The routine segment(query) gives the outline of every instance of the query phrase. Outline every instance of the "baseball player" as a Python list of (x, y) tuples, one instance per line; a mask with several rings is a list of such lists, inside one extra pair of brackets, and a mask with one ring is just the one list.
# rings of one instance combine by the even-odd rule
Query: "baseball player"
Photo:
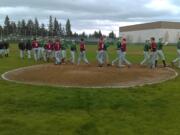
[(98, 51), (97, 58), (99, 65), (99, 67), (102, 67), (104, 64), (104, 58), (105, 60), (104, 55), (105, 57), (104, 50), (104, 41), (103, 37), (101, 37), (98, 44)]
[(63, 40), (62, 41), (62, 52), (61, 50), (62, 54), (62, 63), (65, 63), (66, 61), (66, 53), (67, 45), (67, 41)]
[(41, 39), (39, 43), (39, 57), (40, 59), (44, 59), (44, 61), (46, 61), (45, 56), (45, 48), (44, 50), (45, 44), (46, 44), (44, 39)]
[(104, 62), (108, 65), (106, 66), (110, 66), (110, 62), (109, 58), (108, 49), (110, 46), (110, 44), (107, 40), (106, 38), (104, 45)]
[(4, 44), (2, 40), (0, 40), (0, 57), (2, 58), (4, 54)]
[(39, 43), (36, 39), (35, 37), (33, 41), (32, 40), (32, 44), (34, 55), (34, 60), (37, 61), (39, 60)]
[(178, 56), (174, 61), (173, 59), (172, 65), (175, 65), (173, 64), (178, 63), (178, 68), (180, 68), (180, 37), (179, 39), (176, 46), (177, 46), (177, 52)]
[(70, 52), (71, 56), (70, 61), (72, 64), (75, 64), (75, 55), (77, 51), (75, 40), (72, 40), (72, 42), (70, 46)]
[(86, 57), (86, 51), (85, 46), (84, 39), (81, 39), (80, 44), (80, 52), (78, 60), (78, 66), (80, 63), (82, 59), (86, 64), (89, 64), (89, 62)]
[(157, 44), (157, 57), (155, 63), (156, 68), (158, 63), (159, 57), (162, 61), (165, 68), (166, 66), (166, 61), (165, 56), (163, 52), (163, 46), (166, 45), (162, 43), (162, 38), (160, 38), (158, 43)]
[(155, 63), (156, 65), (157, 51), (157, 45), (155, 41), (155, 39), (153, 36), (151, 39), (151, 43), (150, 47), (151, 51), (150, 56), (150, 68), (154, 69), (156, 67)]
[(46, 58), (47, 62), (49, 62), (52, 55), (53, 45), (52, 41), (50, 40), (49, 40), (45, 47), (46, 51)]
[(116, 59), (112, 61), (112, 66), (114, 66), (117, 62), (119, 67), (122, 65), (121, 54), (122, 54), (121, 49), (121, 39), (120, 37), (116, 43), (117, 57)]
[[(126, 58), (127, 45), (126, 40), (124, 37), (121, 42), (121, 52), (122, 52), (120, 56), (122, 63), (126, 64), (129, 68), (131, 66), (131, 64)], [(122, 65), (121, 64), (121, 66), (122, 66)]]
[(139, 64), (141, 65), (145, 65), (143, 64), (148, 63), (149, 65), (149, 60), (150, 56), (149, 53), (150, 45), (150, 41), (148, 40), (147, 39), (144, 45), (144, 60)]
[(59, 40), (57, 39), (55, 43), (54, 43), (55, 57), (55, 65), (57, 65), (61, 64), (61, 44)]
[(4, 51), (5, 57), (8, 57), (9, 55), (9, 43), (6, 38), (4, 41)]
[(23, 59), (24, 59), (25, 54), (26, 44), (24, 40), (25, 39), (21, 39), (21, 41), (20, 41), (18, 46), (20, 51), (20, 58)]
[(56, 40), (52, 40), (51, 43), (51, 47), (52, 51), (51, 54), (51, 58), (55, 60), (55, 47), (54, 49)]
[(31, 59), (31, 53), (32, 47), (31, 40), (29, 38), (26, 43), (26, 52), (27, 50), (28, 59)]

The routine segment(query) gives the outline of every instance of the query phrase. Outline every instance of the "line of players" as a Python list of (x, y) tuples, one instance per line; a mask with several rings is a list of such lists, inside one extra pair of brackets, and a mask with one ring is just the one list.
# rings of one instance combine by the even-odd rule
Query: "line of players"
[[(69, 47), (71, 51), (71, 55), (70, 62), (75, 65), (75, 55), (77, 51), (76, 45), (75, 41), (67, 42), (64, 40), (61, 41), (57, 39), (53, 44), (53, 42), (49, 40), (50, 41), (46, 44), (44, 39), (38, 42), (35, 38), (30, 44), (30, 40), (26, 43), (26, 47), (28, 54), (28, 58), (31, 58), (30, 52), (33, 48), (34, 53), (34, 57), (36, 61), (39, 59), (44, 58), (44, 61), (49, 61), (50, 58), (53, 57), (55, 58), (55, 64), (60, 64), (65, 62), (66, 58), (66, 49)], [(110, 62), (108, 53), (108, 49), (111, 43), (102, 37), (98, 41), (97, 57), (96, 57), (99, 64), (98, 66), (101, 67), (107, 64), (108, 66), (112, 65), (113, 66), (117, 64), (118, 67), (123, 67), (126, 65), (131, 68), (131, 63), (126, 59), (126, 55), (127, 47), (126, 38), (118, 38), (120, 39), (116, 42), (117, 50), (117, 56), (115, 60), (114, 59), (110, 65)], [(163, 39), (161, 37), (158, 42), (157, 44), (154, 37), (153, 36), (150, 40), (146, 40), (146, 42), (144, 46), (144, 59), (140, 64), (142, 65), (147, 64), (151, 68), (156, 68), (158, 63), (158, 60), (161, 59), (163, 63), (163, 67), (167, 67), (166, 60), (163, 50), (163, 46), (168, 44), (167, 42), (163, 43)], [(80, 44), (80, 52), (78, 60), (78, 64), (80, 64), (81, 59), (82, 60), (87, 64), (89, 64), (89, 62), (86, 57), (86, 53), (85, 44), (83, 39), (81, 39)], [(173, 65), (178, 62), (178, 66), (180, 69), (180, 37), (179, 40), (177, 44), (177, 48), (178, 56), (172, 63)], [(22, 50), (20, 46), (19, 48), (24, 52), (25, 48), (25, 46)], [(21, 52), (21, 57), (25, 57), (22, 55), (23, 53)], [(32, 48), (31, 47), (32, 44)]]
[[(77, 51), (76, 45), (75, 41), (68, 42), (64, 40), (62, 40), (56, 39), (53, 43), (50, 39), (47, 43), (43, 39), (39, 41), (35, 39), (31, 42), (29, 39), (26, 43), (22, 40), (19, 44), (20, 54), (21, 58), (24, 58), (24, 54), (25, 50), (27, 50), (28, 58), (31, 58), (31, 50), (33, 50), (34, 56), (35, 61), (38, 61), (40, 59), (44, 59), (44, 61), (48, 61), (52, 58), (56, 59), (55, 60), (55, 64), (61, 64), (66, 62), (66, 48), (70, 48), (71, 55), (70, 62), (75, 65), (75, 55)], [(118, 67), (123, 67), (126, 65), (131, 68), (131, 64), (126, 58), (126, 48), (127, 44), (125, 38), (118, 38), (120, 39), (116, 42), (117, 50), (117, 58), (111, 62), (113, 63), (111, 64), (110, 64), (108, 52), (108, 47), (109, 47), (111, 43), (109, 43), (105, 38), (101, 37), (98, 42), (97, 57), (96, 56), (99, 65), (97, 66), (101, 67), (107, 64), (108, 66), (117, 64)], [(160, 39), (158, 44), (156, 44), (155, 39), (156, 38), (151, 38), (151, 44), (147, 39), (146, 43), (144, 47), (144, 54), (145, 58), (144, 59), (141, 63), (141, 65), (147, 63), (149, 64), (151, 68), (153, 68), (157, 67), (157, 62), (159, 58), (160, 57), (163, 61), (164, 67), (166, 67), (166, 64), (164, 55), (162, 50), (163, 46), (162, 39)], [(87, 61), (86, 55), (85, 44), (83, 39), (81, 39), (80, 44), (80, 52), (78, 60), (78, 65), (82, 59), (87, 64), (89, 64), (88, 59)], [(151, 53), (149, 53), (149, 50), (151, 50)]]
[(0, 55), (1, 59), (3, 57), (8, 57), (9, 55), (9, 43), (7, 39), (3, 39), (5, 40), (0, 40)]
[[(61, 64), (66, 62), (66, 49), (70, 47), (70, 52), (71, 56), (70, 61), (73, 64), (75, 64), (75, 58), (77, 51), (76, 44), (75, 40), (69, 41), (61, 40), (57, 39), (53, 42), (52, 40), (44, 39), (38, 40), (34, 39), (33, 41), (29, 40), (26, 41), (22, 39), (19, 43), (20, 55), (21, 59), (25, 58), (26, 53), (29, 59), (31, 59), (32, 51), (34, 56), (35, 61), (41, 60), (42, 59), (45, 61), (50, 61), (50, 59), (54, 58), (55, 62), (55, 64)], [(112, 44), (102, 37), (98, 41), (97, 57), (96, 57), (100, 67), (101, 67), (107, 64), (107, 66), (113, 65), (117, 64), (118, 67), (123, 67), (126, 65), (131, 68), (131, 64), (126, 58), (126, 53), (127, 49), (126, 48), (127, 44), (126, 42), (126, 38), (119, 38), (117, 42), (116, 41), (117, 51), (117, 58), (110, 63), (108, 52), (108, 48)], [(168, 44), (167, 42), (163, 43), (163, 39), (161, 37), (158, 42), (157, 44), (154, 37), (153, 39), (153, 36), (150, 40), (146, 40), (146, 42), (144, 46), (144, 60), (139, 64), (141, 65), (145, 65), (145, 64), (149, 65), (150, 68), (156, 68), (158, 63), (158, 60), (161, 59), (165, 68), (167, 66), (166, 61), (166, 59), (163, 50), (163, 46)], [(81, 39), (80, 43), (79, 52), (79, 56), (77, 64), (79, 64), (83, 60), (86, 64), (90, 64), (86, 57), (86, 49), (85, 44), (83, 39)], [(8, 57), (9, 53), (9, 44), (8, 42), (5, 38), (4, 40), (0, 40), (0, 57), (4, 57), (2, 56)], [(175, 65), (177, 62), (180, 69), (180, 37), (177, 43), (177, 49), (178, 57), (174, 60), (172, 61), (172, 65)]]
[[(48, 62), (51, 60), (49, 59), (54, 59), (56, 65), (63, 64), (61, 63), (66, 63), (66, 52), (67, 48), (70, 48), (70, 52), (71, 56), (70, 61), (73, 64), (75, 64), (75, 58), (77, 51), (76, 43), (74, 40), (70, 41), (68, 41), (57, 39), (54, 41), (49, 40), (49, 41), (43, 39), (39, 40), (35, 39), (31, 42), (30, 40), (26, 41), (22, 39), (19, 43), (20, 56), (22, 59), (26, 56), (25, 55), (27, 51), (27, 56), (30, 60), (31, 58), (31, 52), (33, 52), (35, 62), (36, 61), (43, 59), (43, 60)], [(101, 67), (106, 66), (104, 65), (111, 66), (108, 53), (108, 49), (111, 43), (107, 41), (103, 36), (99, 40), (97, 50), (97, 55), (96, 57), (98, 62), (98, 66)], [(126, 65), (130, 68), (131, 64), (126, 58), (126, 39), (124, 38), (120, 38), (117, 43), (117, 57), (112, 63), (112, 65), (118, 64), (118, 67), (123, 67)], [(83, 59), (83, 63), (89, 64), (89, 61), (87, 60), (86, 53), (86, 49), (84, 41), (82, 38), (79, 44), (79, 57), (77, 62), (78, 66)]]
[[(23, 60), (27, 54), (28, 59), (31, 59), (32, 51), (33, 53), (35, 62), (43, 59), (45, 62), (49, 62), (50, 60), (54, 60), (56, 65), (62, 64), (67, 62), (66, 59), (66, 51), (69, 47), (71, 56), (70, 60), (71, 64), (75, 64), (76, 63), (75, 61), (77, 50), (76, 44), (75, 40), (70, 41), (66, 41), (63, 39), (61, 39), (61, 40), (57, 38), (57, 39), (53, 41), (51, 40), (45, 39), (37, 40), (36, 37), (33, 41), (29, 40), (26, 41), (22, 39), (19, 43), (20, 56)], [(83, 39), (81, 39), (80, 44), (80, 49), (78, 61), (78, 65), (82, 61), (87, 64), (89, 64), (89, 62), (86, 57), (86, 51), (85, 44)]]
[[(163, 49), (163, 46), (167, 46), (168, 44), (168, 42), (163, 42), (163, 40), (164, 39), (160, 38), (157, 44), (154, 37), (153, 36), (150, 40), (146, 40), (146, 43), (144, 45), (144, 60), (139, 64), (143, 65), (146, 64), (150, 66), (150, 68), (156, 68), (158, 64), (158, 60), (161, 59), (164, 67), (167, 67), (166, 60)], [(176, 59), (171, 62), (171, 63), (173, 66), (177, 63), (178, 64), (178, 68), (180, 68), (180, 37), (176, 45), (177, 49), (177, 55), (178, 55)]]

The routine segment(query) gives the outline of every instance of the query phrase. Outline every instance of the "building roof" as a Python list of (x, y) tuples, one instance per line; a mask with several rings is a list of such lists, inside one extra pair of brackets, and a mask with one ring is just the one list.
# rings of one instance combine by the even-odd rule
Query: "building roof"
[(148, 23), (142, 24), (133, 25), (122, 27), (119, 28), (120, 32), (136, 31), (144, 30), (153, 29), (180, 29), (180, 22), (171, 22), (159, 21), (157, 22)]

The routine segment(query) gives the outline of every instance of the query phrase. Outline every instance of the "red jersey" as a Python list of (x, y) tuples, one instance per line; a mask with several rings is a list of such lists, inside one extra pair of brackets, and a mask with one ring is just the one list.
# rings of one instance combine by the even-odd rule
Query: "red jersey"
[(81, 53), (83, 51), (85, 51), (85, 43), (81, 41), (80, 44), (80, 49)]
[(33, 49), (34, 48), (38, 48), (39, 47), (39, 43), (37, 41), (33, 41), (32, 44)]
[(47, 51), (48, 50), (52, 50), (52, 44), (51, 43), (47, 43), (46, 46)]
[(98, 50), (100, 51), (104, 50), (104, 43), (101, 39), (99, 42)]
[(157, 44), (154, 42), (152, 42), (151, 45), (151, 51), (154, 52), (157, 50)]
[(124, 40), (121, 44), (121, 50), (122, 52), (126, 52), (127, 49), (126, 48), (127, 45), (125, 41)]
[(60, 51), (61, 49), (61, 43), (59, 42), (55, 42), (54, 47), (55, 52), (56, 51)]

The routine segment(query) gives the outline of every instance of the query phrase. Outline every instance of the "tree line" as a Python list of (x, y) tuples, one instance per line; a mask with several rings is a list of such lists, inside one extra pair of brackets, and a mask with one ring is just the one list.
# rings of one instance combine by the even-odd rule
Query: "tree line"
[[(16, 22), (11, 20), (10, 20), (9, 16), (6, 16), (4, 21), (4, 25), (0, 25), (0, 32), (1, 38), (5, 36), (5, 37), (14, 36), (21, 36), (25, 37), (30, 36), (30, 37), (34, 36), (39, 37), (39, 36), (44, 37), (50, 36), (51, 37), (57, 36), (64, 37), (77, 38), (81, 37), (86, 38), (90, 37), (91, 38), (98, 38), (102, 36), (104, 36), (103, 35), (101, 31), (102, 30), (96, 31), (92, 34), (89, 34), (89, 35), (84, 32), (80, 34), (79, 34), (75, 32), (74, 33), (72, 32), (70, 19), (67, 19), (65, 26), (64, 24), (63, 26), (61, 22), (59, 22), (57, 18), (53, 18), (52, 16), (49, 16), (49, 22), (47, 26), (43, 23), (39, 23), (39, 21), (36, 17), (34, 20), (32, 19), (27, 20), (23, 19)], [(116, 36), (114, 32), (113, 31), (109, 33), (108, 37), (111, 38), (115, 38)]]

